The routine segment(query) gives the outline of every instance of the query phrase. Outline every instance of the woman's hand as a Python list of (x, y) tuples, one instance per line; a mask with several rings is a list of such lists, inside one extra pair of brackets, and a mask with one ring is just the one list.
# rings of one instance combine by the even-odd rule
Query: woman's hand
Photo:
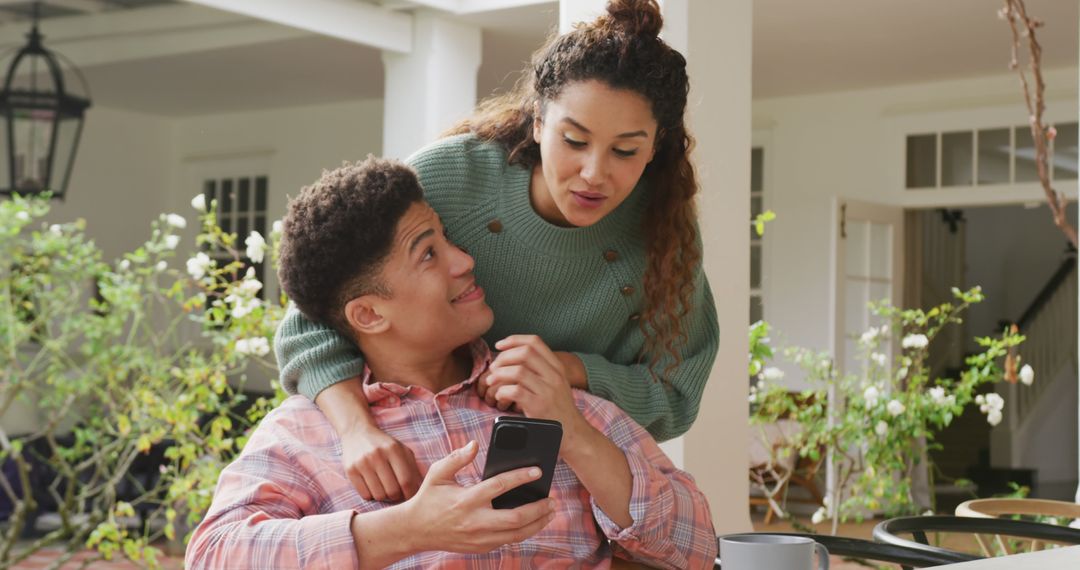
[(501, 351), (489, 368), (487, 396), (493, 396), (497, 406), (503, 410), (513, 405), (528, 417), (558, 420), (563, 426), (565, 443), (574, 438), (568, 436), (580, 429), (584, 420), (577, 408), (567, 376), (567, 371), (561, 360), (539, 337), (532, 335), (514, 335), (497, 342), (495, 347)]
[(394, 438), (374, 426), (360, 426), (342, 433), (342, 459), (346, 474), (351, 482), (364, 500), (389, 501), (395, 502), (409, 499), (415, 495), (420, 487), (423, 479), (411, 449)]

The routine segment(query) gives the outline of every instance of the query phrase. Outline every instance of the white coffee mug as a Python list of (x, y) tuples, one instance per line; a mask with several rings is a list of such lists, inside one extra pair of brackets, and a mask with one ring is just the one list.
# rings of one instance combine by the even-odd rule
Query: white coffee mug
[(828, 551), (824, 546), (809, 538), (803, 537), (762, 534), (739, 534), (720, 537), (720, 556), (722, 570), (813, 570), (816, 550), (818, 561), (818, 570), (827, 570), (829, 566)]

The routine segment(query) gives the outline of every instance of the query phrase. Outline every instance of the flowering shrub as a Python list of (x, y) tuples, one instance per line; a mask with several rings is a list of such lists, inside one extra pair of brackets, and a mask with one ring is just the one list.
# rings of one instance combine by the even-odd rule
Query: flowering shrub
[[(258, 297), (262, 286), (239, 252), (236, 236), (221, 232), (201, 195), (191, 202), (199, 212), (198, 252), (177, 269), (177, 250), (188, 219), (178, 214), (164, 215), (154, 222), (146, 244), (108, 264), (86, 234), (84, 221), (47, 227), (39, 221), (50, 210), (47, 198), (13, 198), (0, 204), (0, 416), (17, 406), (35, 407), (41, 421), (30, 433), (10, 434), (0, 428), (0, 493), (14, 506), (6, 530), (0, 538), (0, 567), (12, 566), (45, 546), (63, 547), (66, 559), (85, 547), (96, 549), (97, 560), (123, 556), (143, 567), (157, 567), (159, 552), (151, 543), (160, 538), (176, 538), (204, 516), (221, 469), (242, 449), (247, 429), (260, 419), (282, 394), (249, 402), (242, 390), (250, 365), (262, 366), (272, 375), (277, 370), (267, 358), (270, 338), (283, 312), (283, 299), (268, 303)], [(16, 543), (45, 495), (59, 515), (60, 527), (29, 543)], [(132, 477), (132, 466), (151, 452), (160, 453), (163, 463), (150, 480)], [(264, 237), (252, 235), (246, 239), (246, 257), (256, 262), (268, 248)]]
[[(997, 394), (975, 395), (980, 385), (1018, 377), (1025, 385), (1034, 381), (1034, 371), (1027, 364), (1016, 374), (1020, 360), (1014, 351), (1025, 338), (1014, 330), (1005, 330), (1000, 338), (975, 338), (983, 352), (968, 357), (959, 378), (931, 378), (925, 363), (934, 338), (943, 328), (960, 322), (960, 315), (971, 305), (984, 299), (979, 287), (964, 292), (952, 289), (958, 303), (944, 303), (927, 311), (898, 309), (882, 302), (871, 307), (884, 324), (867, 330), (858, 341), (864, 366), (863, 374), (840, 374), (829, 355), (799, 348), (783, 351), (805, 373), (811, 388), (800, 394), (791, 394), (786, 387), (776, 383), (779, 374), (763, 363), (773, 352), (767, 345), (767, 325), (760, 323), (751, 327), (751, 373), (760, 377), (760, 383), (751, 389), (752, 423), (772, 423), (783, 417), (797, 420), (803, 429), (780, 451), (817, 459), (824, 449), (833, 452), (837, 486), (813, 517), (815, 524), (832, 518), (834, 534), (838, 522), (853, 517), (860, 520), (865, 512), (884, 512), (888, 515), (914, 514), (919, 511), (911, 485), (912, 475), (924, 457), (923, 439), (929, 449), (935, 449), (934, 436), (974, 401), (992, 426), (1000, 422), (1005, 401)], [(899, 337), (901, 353), (890, 361), (886, 348)], [(806, 401), (817, 402), (807, 407), (799, 404)]]

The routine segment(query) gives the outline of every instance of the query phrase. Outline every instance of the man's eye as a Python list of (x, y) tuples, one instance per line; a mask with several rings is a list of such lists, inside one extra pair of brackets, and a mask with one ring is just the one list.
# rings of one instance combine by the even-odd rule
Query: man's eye
[(435, 253), (433, 247), (428, 247), (425, 251), (422, 257), (422, 261), (427, 261), (435, 257)]

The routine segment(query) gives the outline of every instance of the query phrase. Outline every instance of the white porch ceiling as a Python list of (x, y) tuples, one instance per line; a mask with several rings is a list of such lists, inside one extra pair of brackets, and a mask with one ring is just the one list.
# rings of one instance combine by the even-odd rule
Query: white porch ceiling
[[(164, 0), (44, 0), (42, 28), (47, 44), (79, 64), (90, 83), (95, 105), (173, 116), (228, 112), (381, 97), (384, 77), (378, 49), (260, 20), (223, 12), (193, 3)], [(996, 18), (1000, 0), (754, 0), (754, 98), (796, 95), (1006, 73), (1010, 37), (1007, 25)], [(444, 9), (450, 17), (484, 28), (483, 64), (478, 78), (478, 93), (509, 87), (531, 54), (558, 23), (557, 2), (544, 0), (322, 0), (379, 9), (398, 16), (416, 9)], [(1078, 0), (1027, 0), (1030, 12), (1048, 21), (1041, 33), (1046, 68), (1078, 66)], [(16, 46), (27, 26), (30, 1), (0, 0), (0, 43)], [(187, 29), (165, 34), (161, 18), (145, 17), (147, 33), (137, 32), (138, 14), (161, 14), (182, 11), (191, 23)], [(123, 25), (110, 33), (109, 18)]]

